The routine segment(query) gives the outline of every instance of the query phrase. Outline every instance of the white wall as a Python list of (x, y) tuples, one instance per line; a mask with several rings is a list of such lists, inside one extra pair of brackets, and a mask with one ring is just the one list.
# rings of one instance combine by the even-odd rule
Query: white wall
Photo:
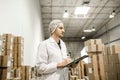
[(40, 9), (39, 0), (0, 0), (0, 34), (7, 33), (12, 33), (14, 35), (19, 36), (23, 36), (24, 38), (24, 63), (25, 65), (29, 65), (34, 66), (35, 62), (36, 53), (37, 51), (37, 47), (40, 41), (42, 41), (44, 36), (43, 35), (42, 29), (41, 14)]

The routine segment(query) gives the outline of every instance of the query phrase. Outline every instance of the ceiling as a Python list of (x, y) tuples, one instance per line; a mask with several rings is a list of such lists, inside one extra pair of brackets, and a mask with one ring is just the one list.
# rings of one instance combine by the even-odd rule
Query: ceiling
[[(85, 35), (86, 36), (88, 37), (86, 38), (91, 38), (96, 34), (93, 34), (103, 26), (103, 24), (104, 24), (110, 20), (109, 16), (112, 11), (115, 10), (117, 11), (118, 8), (120, 8), (120, 1), (118, 0), (40, 0), (41, 8), (42, 21), (43, 25), (45, 38), (48, 38), (49, 36), (48, 27), (51, 20), (58, 19), (62, 20), (64, 24), (65, 30), (65, 34), (63, 39), (67, 41), (67, 40), (72, 41), (82, 41), (81, 38), (81, 37)], [(91, 2), (87, 5), (91, 8), (90, 9), (87, 15), (89, 17), (87, 18), (77, 18), (71, 17), (67, 18), (63, 18), (63, 15), (66, 9), (72, 16), (74, 14), (75, 8), (75, 7), (79, 7), (82, 6), (84, 1), (88, 1)], [(95, 27), (96, 31), (94, 32), (88, 33), (84, 33), (83, 30), (86, 29), (92, 29), (90, 28)]]

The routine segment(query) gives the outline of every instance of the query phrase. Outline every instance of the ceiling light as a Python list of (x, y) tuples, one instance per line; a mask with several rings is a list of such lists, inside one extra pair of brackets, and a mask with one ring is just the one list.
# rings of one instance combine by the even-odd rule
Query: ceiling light
[(90, 8), (91, 7), (85, 6), (81, 6), (83, 7), (76, 7), (75, 12), (76, 15), (81, 14), (87, 14)]
[(85, 36), (84, 36), (80, 39), (85, 39)]
[(114, 9), (113, 11), (109, 16), (109, 18), (114, 18), (116, 14)]
[(63, 18), (68, 18), (69, 16), (69, 14), (66, 9), (65, 12), (63, 16)]
[(92, 30), (84, 30), (84, 32), (92, 32)]
[(93, 26), (92, 29), (92, 31), (95, 31), (96, 30)]

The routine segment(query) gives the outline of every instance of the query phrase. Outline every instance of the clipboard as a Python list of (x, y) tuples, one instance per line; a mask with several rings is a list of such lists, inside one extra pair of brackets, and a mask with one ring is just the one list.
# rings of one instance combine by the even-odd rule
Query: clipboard
[(74, 64), (76, 64), (80, 61), (88, 57), (88, 55), (85, 55), (81, 57), (76, 59), (68, 64), (63, 67), (70, 67)]

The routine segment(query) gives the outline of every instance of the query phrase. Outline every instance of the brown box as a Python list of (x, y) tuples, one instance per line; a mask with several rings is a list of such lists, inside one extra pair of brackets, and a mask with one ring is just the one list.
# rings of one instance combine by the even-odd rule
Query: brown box
[(120, 54), (120, 45), (112, 45), (112, 53), (115, 54)]
[(17, 61), (17, 57), (18, 59), (17, 54), (18, 53), (14, 53), (13, 56), (13, 67), (16, 68), (17, 68), (17, 63), (18, 65)]
[(120, 80), (120, 73), (118, 73), (117, 76), (117, 80)]
[[(93, 78), (95, 78), (92, 80), (99, 80), (100, 78), (98, 70), (98, 62), (97, 55), (92, 55), (91, 58), (91, 64), (88, 64), (88, 73), (89, 71), (88, 75), (91, 74), (93, 74)], [(92, 67), (91, 65), (92, 63)]]
[(103, 57), (104, 59), (104, 64), (108, 64), (108, 55), (104, 55)]
[(26, 80), (25, 77), (25, 73), (26, 75), (25, 70), (25, 66), (22, 66), (21, 71), (21, 80)]
[(8, 42), (7, 42), (2, 44), (2, 48), (6, 49), (5, 50), (14, 48), (11, 46), (13, 46), (12, 43)]
[(118, 80), (117, 77), (117, 73), (108, 73), (108, 80)]
[(24, 42), (24, 38), (19, 36), (18, 39), (17, 43), (18, 42), (19, 43), (23, 43)]
[(8, 67), (8, 56), (6, 55), (4, 56), (0, 56), (0, 67)]
[(25, 67), (26, 73), (26, 80), (30, 80), (30, 67), (28, 66)]
[(0, 80), (6, 80), (7, 76), (7, 68), (0, 68)]
[(89, 80), (95, 80), (93, 74), (88, 74)]
[(17, 64), (18, 67), (21, 67), (22, 63), (21, 60), (22, 62), (21, 57), (18, 57)]
[(11, 34), (3, 34), (2, 37), (5, 42), (9, 42), (13, 43), (13, 35)]
[(119, 63), (119, 54), (114, 54), (113, 57), (113, 63)]
[(25, 39), (20, 36), (16, 36), (15, 38), (14, 36), (14, 43), (22, 43), (23, 45), (24, 40)]
[(117, 73), (120, 73), (120, 64), (116, 64), (117, 66)]
[(89, 45), (91, 46), (86, 46), (85, 48), (86, 52), (89, 52), (87, 53), (91, 52), (92, 53), (98, 51), (96, 49), (96, 45)]
[(22, 50), (23, 50), (23, 44), (18, 44), (18, 46), (17, 46), (19, 51)]
[(104, 44), (99, 44), (95, 46), (97, 47), (96, 48), (97, 52), (103, 52), (104, 50)]
[(101, 79), (101, 80), (105, 80), (105, 76), (104, 63), (104, 59), (103, 54), (98, 54), (98, 58), (99, 70), (101, 71), (99, 71)]
[(107, 54), (113, 54), (112, 51), (112, 49), (109, 45), (107, 48)]
[(95, 39), (95, 44), (102, 44), (102, 40), (100, 39)]
[(81, 63), (81, 78), (83, 79), (85, 75), (83, 74), (85, 74), (84, 71), (84, 66), (85, 62), (83, 61), (79, 62)]
[(88, 76), (88, 64), (84, 64), (85, 70), (85, 76)]
[(84, 42), (85, 46), (95, 45), (93, 44), (95, 44), (95, 40), (93, 39), (89, 39), (91, 40), (88, 40)]
[(111, 64), (114, 62), (112, 53), (111, 55), (108, 55), (108, 59), (110, 65)]

